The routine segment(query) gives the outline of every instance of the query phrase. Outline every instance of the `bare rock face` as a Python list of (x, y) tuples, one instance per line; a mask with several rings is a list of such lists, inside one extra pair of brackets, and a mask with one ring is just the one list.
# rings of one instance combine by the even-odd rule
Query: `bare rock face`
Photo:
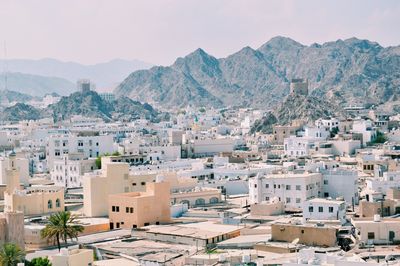
[(168, 119), (168, 115), (157, 111), (150, 105), (146, 103), (143, 104), (126, 97), (120, 97), (111, 102), (104, 100), (94, 91), (86, 91), (84, 92), (75, 92), (69, 96), (65, 96), (57, 103), (51, 105), (44, 109), (38, 109), (30, 105), (18, 103), (13, 106), (4, 109), (0, 114), (0, 121), (10, 121), (33, 120), (49, 117), (56, 121), (67, 119), (74, 115), (81, 115), (89, 117), (96, 117), (101, 118), (107, 121), (116, 120), (132, 121), (136, 119), (145, 118), (154, 121), (158, 121), (164, 119)]
[(154, 102), (165, 108), (179, 107), (188, 105), (221, 107), (230, 106), (256, 107), (266, 109), (276, 108), (285, 98), (289, 93), (289, 83), (292, 78), (307, 78), (310, 83), (311, 96), (339, 106), (356, 105), (379, 105), (398, 97), (400, 93), (400, 46), (385, 48), (374, 42), (354, 38), (306, 46), (288, 38), (282, 37), (275, 37), (256, 50), (247, 47), (225, 58), (218, 59), (199, 49), (182, 58), (178, 58), (174, 64), (168, 67), (154, 67), (148, 70), (142, 70), (131, 73), (116, 89), (115, 94), (146, 102)]

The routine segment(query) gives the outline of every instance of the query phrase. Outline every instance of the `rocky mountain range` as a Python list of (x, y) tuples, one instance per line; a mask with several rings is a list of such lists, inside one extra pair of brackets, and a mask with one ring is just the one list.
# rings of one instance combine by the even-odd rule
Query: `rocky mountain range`
[(392, 47), (382, 47), (379, 43), (354, 38), (306, 46), (286, 37), (275, 37), (257, 49), (246, 47), (228, 57), (218, 59), (199, 49), (182, 58), (178, 58), (173, 65), (166, 67), (157, 66), (147, 70), (136, 71), (129, 75), (115, 90), (116, 95), (126, 95), (133, 99), (147, 102), (156, 103), (165, 108), (183, 107), (189, 104), (197, 106), (212, 106), (216, 107), (235, 106), (256, 107), (266, 109), (275, 109), (289, 93), (290, 80), (294, 78), (305, 78), (309, 80), (311, 95), (324, 100), (335, 106), (341, 107), (351, 105), (380, 105), (387, 102), (396, 101), (400, 95), (400, 46)]
[(4, 73), (0, 73), (0, 89), (7, 88), (8, 91), (13, 91), (32, 96), (39, 97), (43, 96), (49, 93), (56, 93), (62, 95), (67, 95), (76, 90), (76, 84), (68, 80), (62, 78), (56, 77), (52, 77), (37, 75), (15, 72), (9, 72), (6, 78)]
[(58, 121), (70, 118), (74, 115), (80, 115), (90, 117), (99, 117), (106, 121), (118, 120), (121, 121), (131, 121), (136, 119), (145, 118), (154, 121), (158, 121), (166, 116), (166, 114), (156, 111), (152, 106), (135, 101), (126, 97), (121, 97), (111, 102), (104, 100), (95, 91), (86, 91), (84, 92), (77, 92), (73, 93), (69, 96), (63, 96), (59, 102), (51, 105), (44, 109), (38, 109), (32, 106), (22, 103), (18, 103), (13, 106), (5, 108), (0, 114), (0, 121), (10, 121), (35, 120), (46, 117), (53, 118), (54, 121)]
[[(115, 59), (108, 62), (91, 65), (86, 65), (74, 62), (65, 62), (50, 58), (36, 60), (16, 59), (0, 60), (0, 69), (7, 69), (7, 76), (8, 80), (7, 89), (36, 96), (43, 96), (44, 94), (56, 92), (61, 95), (68, 95), (76, 90), (76, 80), (84, 78), (89, 79), (95, 83), (98, 88), (113, 88), (126, 78), (130, 73), (139, 69), (146, 69), (152, 66), (150, 64), (137, 60), (129, 60)], [(0, 89), (5, 88), (4, 70), (0, 75)]]

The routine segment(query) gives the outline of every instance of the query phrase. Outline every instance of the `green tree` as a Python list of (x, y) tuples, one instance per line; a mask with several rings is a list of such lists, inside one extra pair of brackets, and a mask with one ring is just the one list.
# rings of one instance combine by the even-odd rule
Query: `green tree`
[(6, 243), (1, 247), (0, 252), (0, 266), (15, 266), (19, 263), (24, 261), (25, 252), (17, 245), (13, 243)]
[(41, 232), (43, 238), (51, 239), (56, 241), (59, 251), (61, 248), (60, 240), (63, 240), (66, 247), (67, 245), (68, 238), (72, 240), (73, 238), (78, 239), (78, 234), (84, 230), (83, 226), (76, 224), (76, 216), (72, 215), (69, 211), (61, 211), (50, 216), (49, 222), (46, 226)]
[(376, 137), (372, 142), (372, 144), (378, 144), (385, 143), (387, 140), (387, 136), (386, 138), (385, 134), (380, 131), (377, 131), (377, 133)]
[(47, 257), (38, 257), (33, 259), (29, 262), (25, 263), (25, 265), (30, 266), (52, 266), (51, 262), (50, 261)]
[(95, 163), (95, 164), (98, 169), (101, 169), (101, 158), (104, 156), (110, 156), (110, 155), (109, 153), (105, 153), (101, 155), (96, 158)]

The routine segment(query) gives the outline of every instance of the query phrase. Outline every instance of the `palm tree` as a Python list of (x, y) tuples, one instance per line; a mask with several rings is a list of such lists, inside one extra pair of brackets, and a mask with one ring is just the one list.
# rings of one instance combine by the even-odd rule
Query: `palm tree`
[(17, 245), (12, 243), (5, 243), (0, 250), (0, 266), (15, 266), (19, 263), (24, 261), (25, 252)]
[(73, 239), (78, 239), (78, 234), (84, 230), (83, 226), (76, 224), (76, 216), (71, 214), (69, 211), (61, 211), (50, 216), (49, 221), (45, 228), (41, 231), (41, 235), (43, 238), (52, 239), (56, 241), (59, 250), (60, 252), (61, 247), (60, 240), (64, 241), (66, 248), (67, 246), (67, 242), (68, 238)]

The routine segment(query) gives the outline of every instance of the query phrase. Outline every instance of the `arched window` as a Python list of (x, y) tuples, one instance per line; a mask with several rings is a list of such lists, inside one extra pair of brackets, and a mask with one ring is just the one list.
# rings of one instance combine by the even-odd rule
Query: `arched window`
[(52, 200), (48, 200), (48, 209), (52, 209)]
[(211, 203), (209, 204), (214, 204), (219, 202), (219, 199), (216, 197), (212, 197), (213, 198), (210, 198), (209, 202)]
[(57, 198), (56, 201), (56, 208), (59, 208), (60, 206), (60, 199)]
[(205, 200), (202, 198), (198, 198), (197, 200), (196, 198), (195, 204), (196, 206), (200, 206), (205, 205)]

